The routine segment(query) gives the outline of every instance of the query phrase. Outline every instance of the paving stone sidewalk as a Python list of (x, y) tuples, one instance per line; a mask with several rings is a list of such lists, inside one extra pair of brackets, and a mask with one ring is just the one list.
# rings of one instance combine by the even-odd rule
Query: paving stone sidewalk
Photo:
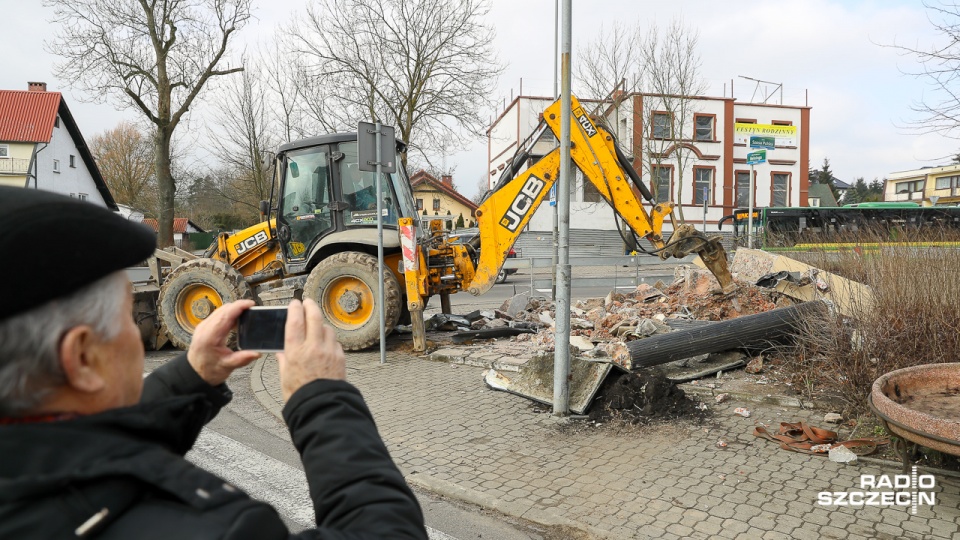
[[(727, 538), (960, 539), (960, 479), (936, 475), (935, 506), (919, 506), (915, 516), (906, 507), (818, 506), (818, 493), (860, 491), (860, 474), (898, 474), (900, 467), (862, 461), (856, 465), (839, 465), (823, 458), (784, 451), (772, 443), (751, 436), (757, 421), (776, 429), (780, 421), (804, 420), (822, 426), (822, 412), (733, 401), (714, 406), (715, 414), (702, 425), (683, 423), (619, 432), (612, 427), (559, 421), (525, 398), (488, 389), (481, 380), (484, 368), (433, 361), (403, 353), (389, 353), (387, 364), (379, 364), (379, 353), (348, 353), (348, 379), (363, 392), (392, 455), (412, 484), (542, 524), (574, 527), (598, 538)], [(278, 415), (282, 405), (276, 363), (269, 357), (258, 361), (251, 373), (251, 388), (266, 409)], [(732, 408), (745, 405), (754, 412), (750, 419), (731, 414)], [(728, 442), (727, 448), (717, 448), (718, 438)]]

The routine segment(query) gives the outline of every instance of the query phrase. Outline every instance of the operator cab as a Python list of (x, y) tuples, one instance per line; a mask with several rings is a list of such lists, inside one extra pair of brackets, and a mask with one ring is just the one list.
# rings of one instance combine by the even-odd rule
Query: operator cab
[[(377, 246), (377, 222), (376, 173), (359, 171), (356, 133), (336, 133), (294, 141), (280, 146), (276, 160), (280, 194), (277, 209), (277, 235), (281, 242), (281, 251), (288, 266), (306, 267), (312, 254), (323, 245), (338, 241)], [(382, 187), (384, 214), (383, 218), (384, 231), (396, 231), (399, 217), (418, 217), (409, 181), (403, 168), (399, 167), (397, 173), (385, 174)], [(396, 232), (384, 235), (385, 248), (399, 243)], [(398, 153), (406, 147), (398, 140)]]

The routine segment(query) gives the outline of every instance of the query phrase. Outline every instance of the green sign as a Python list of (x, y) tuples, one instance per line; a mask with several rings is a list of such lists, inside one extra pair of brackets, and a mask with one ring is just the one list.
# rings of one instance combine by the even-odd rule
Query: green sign
[(758, 150), (758, 151), (747, 153), (747, 164), (752, 165), (764, 163), (766, 162), (766, 150)]
[(749, 144), (750, 148), (760, 148), (770, 150), (775, 150), (775, 138), (768, 136), (750, 136), (749, 140)]

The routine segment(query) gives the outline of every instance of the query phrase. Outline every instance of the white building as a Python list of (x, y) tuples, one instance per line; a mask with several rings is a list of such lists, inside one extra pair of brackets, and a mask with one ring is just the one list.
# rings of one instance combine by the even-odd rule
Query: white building
[(55, 192), (116, 210), (117, 206), (61, 94), (47, 91), (45, 83), (28, 83), (28, 91), (0, 90), (0, 184)]
[[(636, 169), (659, 201), (673, 201), (687, 222), (703, 224), (705, 200), (707, 224), (714, 224), (737, 208), (748, 206), (750, 167), (747, 162), (750, 135), (775, 137), (776, 149), (767, 151), (767, 162), (754, 166), (754, 206), (808, 206), (809, 129), (810, 107), (740, 103), (733, 98), (687, 97), (687, 118), (675, 121), (666, 110), (673, 110), (662, 96), (638, 93), (626, 96), (618, 107), (594, 100), (580, 100), (596, 116), (603, 116)], [(550, 98), (521, 96), (511, 102), (488, 130), (489, 186), (493, 186), (513, 158), (517, 149), (538, 127), (542, 111), (554, 101)], [(613, 211), (601, 198), (598, 191), (578, 173), (577, 181), (571, 187), (571, 229), (612, 230), (617, 227)], [(543, 204), (531, 219), (528, 231), (552, 231), (552, 213), (548, 204)], [(531, 162), (554, 148), (558, 142), (549, 132), (535, 144)]]

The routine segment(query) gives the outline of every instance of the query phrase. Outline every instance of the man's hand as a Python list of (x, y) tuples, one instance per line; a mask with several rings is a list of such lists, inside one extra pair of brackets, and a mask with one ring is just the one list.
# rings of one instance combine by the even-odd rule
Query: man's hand
[(317, 379), (346, 380), (345, 356), (342, 347), (336, 339), (334, 329), (325, 324), (319, 305), (312, 298), (301, 302), (293, 300), (288, 307), (288, 314), (285, 329), (285, 339), (284, 352), (277, 354), (282, 392), (285, 402), (302, 386)]
[(201, 378), (210, 385), (216, 386), (226, 381), (235, 369), (248, 365), (259, 357), (259, 353), (254, 351), (234, 351), (226, 346), (229, 332), (234, 329), (238, 318), (243, 311), (255, 305), (254, 300), (240, 300), (220, 306), (206, 319), (196, 326), (187, 355), (188, 361)]

